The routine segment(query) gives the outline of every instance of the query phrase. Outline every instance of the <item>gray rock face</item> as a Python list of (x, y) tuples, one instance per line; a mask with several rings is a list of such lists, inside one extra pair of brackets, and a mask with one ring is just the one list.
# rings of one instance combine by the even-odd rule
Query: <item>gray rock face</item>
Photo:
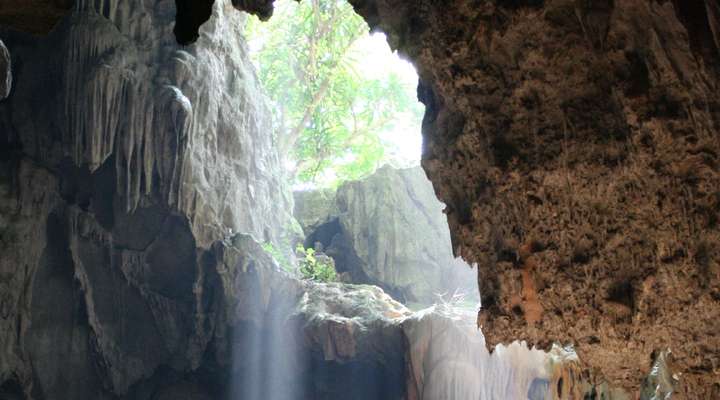
[(407, 349), (404, 345), (401, 322), (412, 315), (410, 311), (376, 286), (362, 285), (350, 285), (338, 283), (322, 284), (307, 282), (305, 294), (299, 303), (294, 317), (300, 330), (297, 336), (305, 338), (303, 346), (314, 369), (307, 382), (313, 389), (311, 399), (350, 399), (354, 400), (377, 399), (403, 399), (406, 391), (405, 364)]
[(294, 200), (294, 215), (306, 236), (310, 235), (320, 226), (329, 222), (333, 218), (339, 214), (339, 210), (336, 203), (336, 191), (332, 189), (319, 189), (317, 190), (302, 190), (293, 192)]
[(10, 54), (1, 39), (0, 41), (0, 100), (4, 99), (9, 96), (10, 91), (12, 84), (12, 80), (11, 61)]
[[(14, 94), (0, 105), (0, 328), (0, 398), (31, 396), (35, 399), (132, 399), (173, 398), (177, 392), (198, 393), (189, 398), (219, 398), (228, 387), (230, 372), (248, 367), (232, 356), (239, 332), (261, 332), (270, 304), (295, 304), (298, 296), (290, 279), (285, 279), (259, 245), (267, 242), (281, 248), (281, 237), (292, 220), (288, 210), (292, 201), (284, 186), (268, 106), (249, 62), (241, 33), (242, 17), (225, 1), (216, 1), (195, 45), (179, 47), (172, 32), (175, 12), (174, 2), (108, 2), (77, 1), (76, 8), (49, 36), (39, 39), (4, 32), (2, 38), (16, 61)], [(211, 382), (200, 382), (200, 376), (212, 376)]]
[[(477, 294), (475, 274), (469, 266), (453, 256), (446, 218), (442, 211), (443, 205), (437, 200), (432, 187), (421, 168), (395, 169), (386, 166), (364, 180), (344, 184), (337, 191), (334, 207), (327, 205), (326, 194), (296, 194), (296, 214), (306, 232), (306, 246), (322, 245), (324, 251), (335, 259), (338, 272), (349, 274), (352, 282), (377, 284), (400, 301), (408, 302), (431, 303), (438, 300), (437, 294), (452, 294), (458, 290), (472, 297)], [(329, 212), (324, 218), (318, 215), (318, 210)]]

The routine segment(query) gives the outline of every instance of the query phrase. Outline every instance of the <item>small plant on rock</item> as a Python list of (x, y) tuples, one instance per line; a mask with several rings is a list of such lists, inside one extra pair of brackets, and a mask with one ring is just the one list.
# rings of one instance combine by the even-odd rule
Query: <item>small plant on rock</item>
[(300, 259), (300, 272), (304, 280), (305, 279), (321, 282), (331, 282), (336, 281), (337, 276), (332, 259), (324, 255), (317, 255), (314, 248), (305, 248), (301, 245), (298, 245), (297, 249), (297, 253)]

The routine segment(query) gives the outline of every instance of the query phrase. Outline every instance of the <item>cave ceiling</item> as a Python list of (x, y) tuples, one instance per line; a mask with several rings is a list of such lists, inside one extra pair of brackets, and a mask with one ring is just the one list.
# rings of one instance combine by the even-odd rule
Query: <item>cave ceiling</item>
[[(391, 46), (415, 63), (421, 79), (417, 94), (427, 109), (423, 124), (423, 166), (445, 204), (456, 254), (479, 264), (479, 284), (484, 307), (478, 318), (490, 346), (519, 338), (546, 349), (553, 343), (573, 344), (590, 371), (616, 385), (636, 391), (659, 351), (671, 349), (680, 384), (679, 396), (709, 398), (720, 395), (720, 336), (720, 160), (718, 74), (720, 67), (720, 7), (716, 1), (578, 0), (455, 0), (451, 1), (349, 0), (372, 28), (386, 32)], [(47, 33), (72, 6), (70, 0), (5, 0), (0, 7), (0, 26), (37, 34)], [(192, 43), (213, 2), (177, 0), (176, 37), (180, 43)], [(269, 18), (272, 13), (271, 1), (233, 0), (234, 7)]]

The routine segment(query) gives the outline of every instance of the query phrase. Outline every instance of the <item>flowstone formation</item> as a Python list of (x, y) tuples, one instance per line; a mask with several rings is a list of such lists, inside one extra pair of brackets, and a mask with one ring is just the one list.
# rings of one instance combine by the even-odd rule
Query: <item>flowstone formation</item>
[(336, 269), (348, 282), (378, 285), (398, 300), (406, 304), (417, 303), (428, 305), (438, 301), (442, 297), (449, 298), (455, 295), (464, 295), (467, 301), (477, 300), (477, 291), (474, 281), (475, 272), (467, 264), (453, 256), (446, 218), (442, 212), (444, 205), (438, 201), (424, 171), (419, 167), (400, 169), (384, 166), (365, 179), (344, 183), (335, 192), (325, 190), (295, 192), (295, 214), (306, 234), (305, 245), (322, 251), (334, 259)]

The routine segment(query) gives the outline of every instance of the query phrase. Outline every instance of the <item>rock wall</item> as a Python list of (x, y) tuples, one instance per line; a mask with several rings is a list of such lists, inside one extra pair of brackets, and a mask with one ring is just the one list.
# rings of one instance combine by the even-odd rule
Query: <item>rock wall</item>
[(2, 29), (0, 36), (13, 55), (14, 86), (9, 98), (0, 103), (0, 345), (0, 399), (68, 399), (199, 400), (228, 398), (259, 399), (402, 399), (407, 394), (406, 364), (409, 357), (401, 323), (411, 316), (408, 310), (376, 287), (301, 282), (286, 275), (261, 245), (270, 244), (280, 250), (292, 233), (291, 201), (286, 194), (265, 99), (255, 80), (240, 33), (242, 18), (227, 1), (216, 2), (194, 45), (179, 47), (173, 34), (173, 2), (104, 2), (81, 2), (45, 37), (40, 38)]
[[(305, 236), (309, 236), (321, 226), (328, 223), (333, 218), (339, 214), (339, 210), (336, 201), (336, 189), (330, 188), (325, 189), (299, 190), (293, 191), (294, 205), (293, 214), (300, 226)], [(311, 245), (315, 243), (308, 243)]]
[(444, 205), (438, 201), (424, 172), (420, 167), (401, 169), (384, 166), (363, 180), (343, 183), (334, 195), (323, 191), (295, 193), (295, 214), (306, 232), (305, 247), (321, 245), (323, 251), (334, 259), (337, 272), (346, 274), (350, 282), (378, 285), (402, 303), (418, 303), (427, 305), (439, 301), (441, 295), (447, 300), (456, 293), (465, 295), (468, 302), (477, 296), (471, 266), (453, 256), (446, 219), (442, 212)]
[(456, 254), (479, 264), (479, 284), (484, 308), (478, 318), (490, 346), (519, 338), (547, 348), (554, 342), (573, 344), (595, 378), (636, 391), (660, 350), (671, 348), (678, 386), (676, 398), (719, 398), (720, 337), (716, 334), (720, 312), (720, 196), (718, 64), (718, 6), (716, 1), (570, 1), (455, 0), (450, 2), (385, 0), (350, 0), (372, 27), (387, 32), (390, 45), (415, 62), (421, 78), (418, 95), (428, 108), (423, 123), (424, 144), (423, 165), (446, 209)]
[[(241, 34), (243, 17), (226, 1), (218, 1), (193, 46), (179, 47), (173, 33), (175, 2), (110, 1), (80, 1), (48, 36), (40, 38), (0, 29), (0, 37), (12, 54), (13, 91), (0, 105), (0, 253), (0, 397), (46, 399), (147, 399), (178, 398), (172, 393), (187, 392), (186, 398), (221, 398), (230, 389), (228, 376), (249, 367), (231, 355), (241, 332), (262, 332), (271, 304), (296, 303), (299, 293), (259, 245), (266, 242), (282, 247), (282, 236), (291, 222), (291, 199), (285, 189), (268, 106), (254, 75)], [(1, 84), (6, 83), (7, 52), (0, 46)]]

